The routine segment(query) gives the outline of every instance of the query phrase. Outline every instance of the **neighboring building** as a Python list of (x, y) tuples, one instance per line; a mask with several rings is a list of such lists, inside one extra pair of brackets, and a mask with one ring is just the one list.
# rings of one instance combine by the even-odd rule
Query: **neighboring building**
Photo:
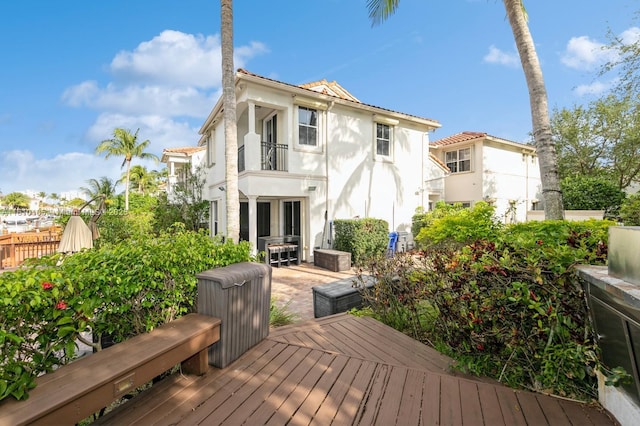
[[(412, 216), (416, 208), (442, 195), (437, 188), (437, 176), (444, 174), (429, 156), (429, 133), (441, 125), (436, 121), (364, 104), (335, 82), (322, 81), (296, 86), (239, 70), (236, 75), (239, 186), (240, 196), (240, 238), (251, 242), (255, 249), (264, 249), (260, 237), (294, 235), (300, 242), (303, 260), (311, 262), (314, 248), (330, 246), (332, 220), (371, 217), (387, 220), (391, 231), (410, 232)], [(207, 147), (206, 162), (208, 166), (206, 199), (211, 201), (210, 217), (212, 231), (223, 233), (226, 228), (224, 131), (221, 98), (201, 128), (199, 145)]]
[(496, 215), (506, 223), (526, 221), (528, 210), (541, 210), (541, 184), (538, 160), (534, 147), (478, 132), (462, 132), (430, 143), (432, 151), (446, 166), (450, 173), (445, 181), (445, 201), (449, 203), (459, 202), (471, 207), (477, 201), (486, 201), (496, 205)]
[(161, 162), (167, 165), (168, 174), (166, 186), (167, 198), (171, 199), (175, 189), (176, 185), (183, 183), (196, 172), (197, 168), (205, 165), (205, 161), (206, 147), (182, 147), (174, 148), (164, 149), (162, 155)]

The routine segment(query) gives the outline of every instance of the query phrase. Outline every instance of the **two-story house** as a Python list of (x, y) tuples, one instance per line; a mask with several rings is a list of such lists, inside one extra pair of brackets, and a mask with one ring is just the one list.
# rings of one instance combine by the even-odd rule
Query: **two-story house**
[(486, 201), (496, 206), (496, 215), (506, 223), (523, 222), (527, 220), (527, 211), (540, 209), (541, 184), (538, 160), (535, 147), (507, 140), (479, 132), (463, 132), (431, 142), (431, 152), (446, 165), (450, 172), (445, 181), (445, 201), (449, 203), (459, 202), (469, 207), (478, 201)]
[(206, 147), (180, 147), (178, 148), (168, 148), (163, 150), (161, 162), (166, 164), (168, 172), (166, 188), (167, 195), (170, 201), (177, 185), (184, 183), (195, 173), (199, 167), (204, 167), (205, 161)]
[[(324, 80), (298, 86), (259, 76), (241, 69), (236, 75), (237, 121), (240, 212), (240, 238), (251, 242), (254, 248), (261, 250), (260, 238), (270, 236), (295, 236), (301, 247), (303, 261), (312, 261), (314, 248), (331, 247), (332, 220), (370, 217), (387, 220), (391, 231), (409, 232), (415, 209), (442, 195), (436, 181), (444, 178), (444, 173), (429, 155), (429, 132), (441, 126), (437, 121), (394, 111), (362, 103), (337, 83)], [(206, 147), (207, 181), (205, 198), (211, 201), (210, 219), (213, 232), (224, 232), (226, 228), (224, 130), (221, 98), (215, 106), (201, 128), (199, 146)]]

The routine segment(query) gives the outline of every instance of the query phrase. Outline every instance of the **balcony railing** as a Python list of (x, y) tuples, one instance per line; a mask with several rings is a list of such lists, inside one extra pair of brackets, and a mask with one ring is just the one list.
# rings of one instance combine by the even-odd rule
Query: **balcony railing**
[[(284, 144), (279, 144), (267, 142), (261, 142), (261, 170), (288, 171), (288, 145)], [(245, 146), (243, 145), (238, 148), (238, 171), (240, 172), (245, 171), (246, 167), (245, 154)]]
[(268, 142), (262, 142), (261, 145), (262, 150), (261, 159), (262, 170), (267, 170), (288, 171), (288, 145), (284, 144), (279, 144)]

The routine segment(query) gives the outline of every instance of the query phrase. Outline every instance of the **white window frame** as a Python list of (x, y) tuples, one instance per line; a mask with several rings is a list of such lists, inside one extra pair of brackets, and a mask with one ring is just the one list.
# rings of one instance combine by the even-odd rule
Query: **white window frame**
[[(298, 106), (298, 115), (297, 113), (298, 121), (298, 144), (303, 146), (312, 147), (317, 147), (319, 143), (319, 127), (320, 115), (318, 110), (316, 109), (304, 106)], [(300, 138), (300, 132), (301, 128), (308, 129), (315, 129), (315, 140), (311, 143), (303, 143), (302, 138)], [(302, 122), (300, 118), (301, 111), (310, 111), (312, 114), (315, 113), (316, 121), (315, 125), (310, 124)]]
[[(444, 161), (447, 166), (450, 170), (452, 174), (467, 173), (474, 171), (472, 167), (473, 161), (473, 151), (471, 147), (466, 147), (455, 150), (445, 151)], [(469, 162), (469, 166), (468, 170), (460, 170), (460, 164), (467, 161)], [(463, 151), (468, 151), (468, 159), (461, 160), (460, 158)], [(450, 159), (446, 158), (451, 154), (455, 154), (455, 159)], [(455, 170), (450, 166), (455, 164)]]
[[(299, 151), (318, 153), (322, 153), (323, 146), (324, 130), (323, 132), (324, 121), (326, 118), (326, 111), (321, 108), (317, 108), (307, 105), (296, 105), (294, 107), (293, 119), (295, 132), (294, 136), (295, 144), (295, 149)], [(311, 145), (300, 142), (300, 126), (304, 124), (300, 124), (300, 108), (315, 111), (317, 120), (315, 128), (316, 130), (316, 145)], [(306, 126), (310, 128), (314, 126)]]
[(207, 145), (207, 150), (206, 154), (207, 158), (207, 163), (208, 167), (214, 166), (216, 164), (215, 141), (215, 132), (213, 131), (208, 132), (206, 141)]
[(210, 202), (210, 212), (211, 228), (210, 232), (212, 236), (218, 235), (219, 231), (219, 203), (217, 199)]
[[(393, 125), (376, 121), (375, 120), (373, 129), (374, 147), (373, 145), (374, 153), (374, 158), (378, 160), (385, 161), (393, 161), (394, 147), (394, 139), (396, 127)], [(388, 144), (388, 152), (385, 154), (381, 154), (378, 149), (380, 141), (386, 141)], [(379, 126), (383, 126), (387, 128), (389, 133), (388, 135), (388, 139), (382, 138), (378, 135)]]

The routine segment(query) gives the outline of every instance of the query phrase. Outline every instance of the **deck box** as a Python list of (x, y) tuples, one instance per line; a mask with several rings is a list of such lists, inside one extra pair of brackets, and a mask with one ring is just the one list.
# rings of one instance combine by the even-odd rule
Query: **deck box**
[(316, 249), (314, 252), (314, 265), (326, 269), (336, 272), (345, 271), (349, 270), (351, 267), (351, 253), (336, 250), (326, 249)]
[[(361, 293), (359, 288), (354, 286), (355, 278), (348, 278), (330, 283), (312, 287), (314, 310), (314, 317), (318, 318), (339, 313), (345, 312), (353, 308), (360, 308), (363, 304)], [(372, 288), (375, 282), (372, 277), (366, 276), (365, 281), (366, 288)]]
[(219, 368), (223, 368), (238, 358), (248, 350), (268, 336), (269, 324), (272, 271), (271, 266), (261, 263), (243, 262), (224, 267), (208, 270), (196, 275), (198, 282), (197, 308), (199, 313), (219, 318), (221, 319), (220, 334), (220, 340), (209, 348), (209, 364)]

